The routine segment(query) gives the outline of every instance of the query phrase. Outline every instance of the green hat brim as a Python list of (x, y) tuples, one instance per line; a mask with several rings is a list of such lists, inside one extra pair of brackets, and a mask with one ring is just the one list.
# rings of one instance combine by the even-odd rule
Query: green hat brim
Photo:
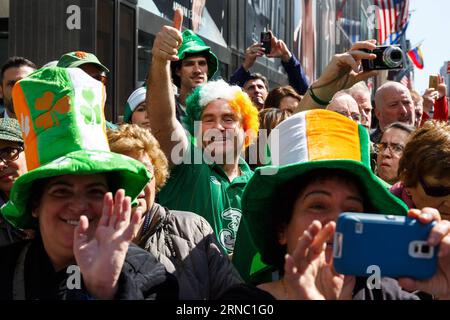
[[(273, 247), (274, 244), (270, 242), (267, 236), (267, 230), (272, 227), (270, 223), (270, 214), (276, 214), (272, 211), (273, 205), (280, 199), (274, 199), (277, 195), (277, 191), (282, 185), (295, 178), (303, 175), (313, 170), (326, 168), (333, 169), (340, 169), (355, 175), (362, 185), (370, 203), (375, 213), (395, 215), (406, 215), (408, 210), (405, 204), (395, 196), (389, 192), (388, 185), (376, 176), (366, 167), (359, 162), (350, 160), (324, 160), (293, 164), (279, 167), (268, 167), (258, 168), (253, 176), (248, 183), (243, 194), (242, 201), (242, 209), (256, 247), (263, 258), (268, 248)], [(271, 175), (263, 175), (264, 171), (269, 174), (270, 170), (277, 173)]]
[(177, 57), (181, 60), (185, 59), (187, 53), (189, 55), (206, 53), (207, 55), (208, 69), (208, 80), (210, 80), (214, 76), (218, 69), (218, 59), (209, 46), (190, 46), (182, 51)]
[(85, 64), (93, 64), (97, 66), (104, 71), (104, 72), (109, 73), (109, 69), (107, 68), (103, 65), (101, 63), (87, 60), (78, 60), (80, 61), (75, 61), (71, 63), (70, 64), (70, 65), (66, 67), (68, 67), (75, 68)]
[(150, 179), (150, 174), (144, 165), (139, 161), (123, 155), (105, 151), (93, 151), (79, 150), (68, 154), (62, 157), (37, 168), (19, 177), (15, 182), (11, 191), (9, 202), (1, 208), (1, 212), (5, 219), (17, 228), (29, 228), (33, 226), (33, 219), (31, 212), (27, 212), (28, 208), (28, 203), (33, 190), (31, 190), (34, 182), (40, 179), (44, 179), (64, 175), (86, 175), (102, 173), (113, 174), (112, 178), (107, 180), (113, 184), (109, 186), (113, 192), (121, 188), (125, 189), (125, 195), (135, 199), (141, 192)]
[(131, 123), (131, 120), (133, 111), (131, 111), (131, 107), (130, 107), (129, 103), (126, 103), (124, 111), (123, 120), (124, 123)]

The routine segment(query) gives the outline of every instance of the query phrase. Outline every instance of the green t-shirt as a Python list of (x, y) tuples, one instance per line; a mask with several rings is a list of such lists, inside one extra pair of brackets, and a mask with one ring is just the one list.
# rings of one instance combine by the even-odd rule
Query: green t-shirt
[(253, 174), (245, 160), (241, 159), (239, 165), (242, 175), (230, 182), (222, 167), (216, 164), (210, 164), (206, 163), (202, 156), (202, 151), (192, 145), (184, 157), (183, 163), (177, 165), (172, 168), (168, 182), (158, 194), (158, 202), (169, 209), (189, 211), (199, 214), (207, 220), (214, 230), (219, 243), (227, 254), (233, 253), (237, 233), (241, 218), (241, 200), (242, 194), (247, 183)]

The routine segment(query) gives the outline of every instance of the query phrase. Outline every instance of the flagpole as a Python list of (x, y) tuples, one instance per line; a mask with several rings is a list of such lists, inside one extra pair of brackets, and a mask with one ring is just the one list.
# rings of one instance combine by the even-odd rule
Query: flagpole
[(411, 50), (418, 47), (422, 45), (426, 39), (424, 39), (420, 41), (416, 44), (417, 45), (411, 46)]

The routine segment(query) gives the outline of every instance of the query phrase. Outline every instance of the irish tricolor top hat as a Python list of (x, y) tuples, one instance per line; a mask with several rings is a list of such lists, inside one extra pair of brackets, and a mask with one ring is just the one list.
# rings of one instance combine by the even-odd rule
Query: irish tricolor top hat
[(14, 184), (10, 196), (10, 201), (1, 209), (4, 217), (16, 227), (25, 228), (31, 226), (33, 217), (26, 209), (35, 180), (69, 174), (81, 175), (101, 173), (107, 173), (110, 177), (112, 192), (122, 187), (128, 197), (136, 198), (150, 179), (148, 171), (140, 162), (125, 156), (110, 152), (105, 130), (104, 106), (105, 102), (105, 89), (102, 83), (92, 78), (79, 68), (63, 68), (55, 67), (40, 69), (16, 84), (13, 89), (14, 109), (21, 126), (29, 172), (19, 177)]
[(327, 168), (347, 171), (356, 176), (364, 190), (369, 204), (374, 213), (398, 215), (405, 215), (408, 209), (402, 202), (389, 192), (388, 185), (372, 173), (370, 167), (369, 138), (367, 130), (353, 121), (337, 113), (324, 110), (313, 110), (296, 114), (283, 122), (273, 130), (269, 139), (268, 146), (273, 166), (258, 168), (245, 189), (242, 200), (243, 218), (247, 220), (251, 235), (263, 261), (266, 248), (273, 245), (266, 236), (268, 228), (271, 228), (269, 216), (275, 213), (273, 204), (277, 204), (277, 191), (284, 184), (313, 170)]

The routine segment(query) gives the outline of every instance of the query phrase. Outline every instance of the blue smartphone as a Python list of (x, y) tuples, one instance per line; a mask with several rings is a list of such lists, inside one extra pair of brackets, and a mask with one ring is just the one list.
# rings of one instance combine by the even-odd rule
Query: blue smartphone
[(373, 272), (374, 267), (378, 267), (382, 277), (389, 277), (393, 278), (406, 277), (417, 279), (426, 279), (431, 277), (436, 273), (438, 247), (429, 246), (427, 240), (431, 229), (436, 222), (424, 225), (418, 220), (402, 216), (356, 213), (342, 213), (338, 218), (336, 231), (333, 244), (333, 262), (335, 270), (340, 274), (367, 277)]

